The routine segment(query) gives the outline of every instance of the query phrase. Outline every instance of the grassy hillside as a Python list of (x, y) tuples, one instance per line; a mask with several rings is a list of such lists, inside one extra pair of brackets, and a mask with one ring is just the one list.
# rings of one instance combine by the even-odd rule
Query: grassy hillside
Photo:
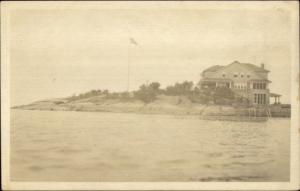
[[(99, 112), (103, 111), (108, 112), (128, 112), (154, 114), (165, 114), (188, 115), (217, 116), (248, 116), (249, 112), (247, 108), (247, 101), (236, 95), (228, 88), (220, 88), (214, 89), (194, 87), (192, 82), (185, 82), (181, 83), (177, 83), (173, 86), (169, 86), (164, 89), (160, 89), (160, 84), (156, 82), (151, 83), (148, 85), (142, 85), (139, 90), (130, 92), (110, 92), (107, 90), (94, 90), (65, 98), (40, 101), (26, 105), (14, 107), (14, 108), (33, 110), (45, 110), (78, 111), (82, 111)], [(279, 117), (283, 116), (286, 117), (290, 116), (290, 109), (283, 110), (279, 105), (278, 108), (272, 109), (273, 114)], [(265, 116), (265, 111), (261, 111), (256, 115), (261, 116)]]

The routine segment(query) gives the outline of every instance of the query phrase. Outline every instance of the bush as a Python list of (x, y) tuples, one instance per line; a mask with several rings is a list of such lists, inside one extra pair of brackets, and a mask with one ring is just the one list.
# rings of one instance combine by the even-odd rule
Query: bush
[(235, 99), (235, 95), (233, 91), (230, 89), (226, 87), (210, 88), (205, 88), (201, 89), (197, 87), (195, 87), (191, 94), (187, 97), (194, 103), (197, 103), (206, 104), (210, 102), (212, 102), (216, 104), (224, 105), (228, 105), (232, 104)]
[(156, 82), (152, 82), (149, 86), (149, 88), (156, 92), (158, 92), (159, 91), (160, 83)]
[(214, 101), (215, 104), (228, 105), (233, 103), (235, 99), (235, 94), (230, 88), (226, 87), (217, 87), (214, 91), (213, 93)]
[(165, 93), (167, 95), (172, 95), (176, 96), (183, 95), (189, 95), (191, 93), (193, 85), (193, 82), (191, 81), (185, 81), (181, 83), (177, 83), (173, 86), (169, 86), (166, 88)]
[(156, 99), (157, 95), (160, 91), (159, 89), (160, 85), (158, 82), (154, 82), (149, 85), (142, 84), (144, 85), (140, 86), (139, 90), (134, 93), (134, 97), (144, 102), (144, 103), (148, 103), (152, 102)]
[(74, 95), (68, 98), (66, 98), (70, 101), (74, 101), (78, 100), (92, 97), (97, 96), (102, 94), (102, 91), (100, 90), (91, 90), (91, 91), (84, 93), (77, 95), (79, 96)]
[(194, 89), (188, 97), (191, 102), (196, 103), (206, 104), (210, 101), (212, 100), (212, 96), (210, 95), (212, 95), (211, 90), (208, 89), (204, 90), (199, 89), (201, 88), (195, 87)]
[(120, 97), (119, 94), (114, 92), (115, 93), (109, 93), (105, 94), (105, 98), (108, 99), (118, 99)]
[(230, 88), (226, 87), (219, 87), (215, 89), (215, 93), (214, 93), (216, 98), (221, 98), (233, 100), (235, 98), (235, 94), (234, 93)]
[(244, 107), (248, 107), (250, 105), (250, 101), (246, 98), (241, 96), (236, 96), (234, 100), (234, 105), (237, 106), (242, 107), (240, 106)]
[(130, 94), (127, 92), (124, 92), (120, 93), (120, 99), (123, 101), (127, 101), (131, 100)]

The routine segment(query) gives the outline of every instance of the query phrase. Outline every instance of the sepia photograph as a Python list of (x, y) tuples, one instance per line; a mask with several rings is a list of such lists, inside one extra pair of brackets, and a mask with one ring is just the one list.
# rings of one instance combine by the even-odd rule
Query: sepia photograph
[(167, 1), (119, 1), (19, 2), (1, 2), (1, 134), (2, 188), (6, 190), (71, 190), (75, 189), (104, 190), (168, 189), (211, 190), (245, 189), (260, 190), (299, 190), (299, 2), (295, 1), (201, 1), (197, 2)]

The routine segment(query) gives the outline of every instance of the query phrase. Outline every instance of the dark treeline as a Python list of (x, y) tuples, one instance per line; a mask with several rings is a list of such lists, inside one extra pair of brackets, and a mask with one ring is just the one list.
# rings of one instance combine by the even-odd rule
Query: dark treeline
[(145, 103), (150, 103), (156, 100), (158, 95), (177, 96), (186, 96), (191, 102), (205, 104), (210, 103), (226, 105), (239, 104), (247, 104), (247, 100), (243, 98), (236, 96), (234, 92), (230, 89), (226, 87), (210, 88), (201, 88), (199, 83), (195, 85), (192, 81), (185, 81), (180, 83), (176, 83), (165, 88), (160, 88), (160, 83), (156, 82), (153, 82), (149, 84), (144, 84), (140, 86), (138, 90), (130, 92), (110, 92), (107, 90), (92, 90), (88, 92), (77, 95), (74, 95), (68, 98), (69, 101), (74, 101), (88, 98), (96, 96), (103, 96), (107, 99), (119, 99), (125, 101), (135, 100), (137, 99), (142, 101)]

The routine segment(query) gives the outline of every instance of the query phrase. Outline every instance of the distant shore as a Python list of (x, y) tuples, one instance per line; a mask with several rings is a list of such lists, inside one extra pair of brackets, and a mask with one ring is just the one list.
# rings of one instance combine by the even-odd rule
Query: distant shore
[[(159, 95), (156, 100), (150, 103), (146, 104), (139, 100), (128, 100), (126, 101), (118, 99), (109, 99), (105, 97), (100, 95), (101, 96), (96, 96), (79, 100), (71, 101), (66, 98), (46, 100), (42, 101), (38, 101), (27, 105), (13, 107), (14, 109), (37, 110), (62, 111), (77, 111), (100, 112), (142, 113), (143, 114), (161, 114), (184, 115), (196, 115), (212, 119), (219, 117), (222, 119), (222, 116), (235, 117), (233, 116), (244, 117), (248, 117), (249, 113), (248, 109), (226, 105), (204, 104), (192, 103), (189, 99), (184, 96), (171, 96)], [(290, 109), (286, 109), (284, 110), (276, 108), (274, 109), (271, 110), (273, 117), (290, 117)], [(255, 117), (264, 117), (265, 113), (262, 111), (258, 111)]]

